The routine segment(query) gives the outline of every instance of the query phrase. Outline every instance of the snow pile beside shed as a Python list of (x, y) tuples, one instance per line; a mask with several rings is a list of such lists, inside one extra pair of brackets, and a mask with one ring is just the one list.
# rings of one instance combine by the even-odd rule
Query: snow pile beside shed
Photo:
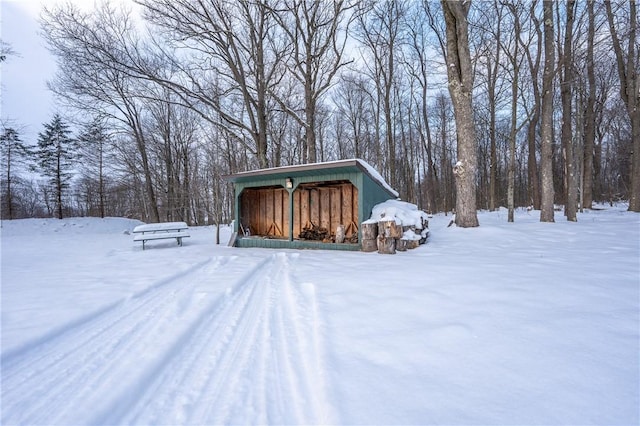
[(382, 254), (393, 254), (397, 251), (404, 251), (415, 248), (426, 242), (429, 234), (427, 213), (419, 209), (414, 204), (398, 200), (389, 200), (373, 206), (371, 218), (362, 223), (362, 250), (368, 252), (377, 251)]

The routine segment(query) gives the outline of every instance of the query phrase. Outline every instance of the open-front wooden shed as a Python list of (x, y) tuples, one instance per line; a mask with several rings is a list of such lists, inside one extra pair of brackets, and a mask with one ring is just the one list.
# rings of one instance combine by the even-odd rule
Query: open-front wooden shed
[(314, 248), (348, 250), (359, 250), (361, 246), (360, 224), (370, 216), (372, 208), (377, 204), (390, 199), (395, 199), (398, 195), (371, 166), (361, 159), (339, 161), (273, 168), (240, 173), (224, 177), (235, 186), (235, 231), (237, 235), (234, 246), (241, 247), (291, 248)]

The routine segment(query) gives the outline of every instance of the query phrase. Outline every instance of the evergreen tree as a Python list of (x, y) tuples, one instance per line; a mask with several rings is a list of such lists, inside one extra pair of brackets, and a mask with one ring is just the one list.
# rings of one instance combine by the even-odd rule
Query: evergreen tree
[(15, 211), (15, 202), (13, 192), (13, 188), (17, 178), (15, 174), (17, 166), (25, 161), (29, 153), (28, 149), (21, 140), (18, 132), (13, 127), (3, 127), (2, 134), (0, 134), (0, 152), (2, 160), (2, 177), (4, 180), (3, 184), (2, 203), (2, 218), (14, 219)]
[(49, 193), (53, 195), (58, 219), (63, 219), (63, 196), (65, 192), (69, 187), (69, 183), (73, 175), (72, 170), (76, 157), (75, 149), (77, 148), (76, 142), (70, 137), (70, 132), (69, 127), (58, 114), (55, 114), (51, 122), (44, 125), (44, 132), (39, 133), (37, 150), (36, 151), (36, 162), (39, 172), (46, 178), (50, 190)]

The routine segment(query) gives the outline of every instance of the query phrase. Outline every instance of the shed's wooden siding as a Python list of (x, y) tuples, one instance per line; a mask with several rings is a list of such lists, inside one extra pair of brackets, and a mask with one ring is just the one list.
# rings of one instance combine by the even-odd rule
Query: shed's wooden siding
[(240, 202), (240, 221), (245, 230), (248, 226), (252, 235), (257, 235), (279, 237), (287, 238), (289, 230), (289, 194), (284, 188), (247, 188), (242, 192)]
[(358, 230), (357, 226), (358, 220), (358, 190), (351, 182), (329, 183), (324, 182), (321, 186), (313, 185), (309, 186), (301, 185), (293, 192), (293, 208), (294, 216), (293, 231), (294, 239), (298, 237), (303, 228), (314, 224), (328, 229), (331, 235), (335, 235), (338, 225), (343, 224), (347, 230), (346, 236), (349, 237)]

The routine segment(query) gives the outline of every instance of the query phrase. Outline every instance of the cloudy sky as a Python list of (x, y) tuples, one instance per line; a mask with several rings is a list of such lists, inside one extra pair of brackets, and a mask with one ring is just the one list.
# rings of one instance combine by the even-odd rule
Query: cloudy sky
[[(28, 144), (36, 144), (39, 131), (43, 130), (44, 123), (50, 122), (53, 116), (57, 112), (64, 116), (64, 111), (55, 101), (52, 94), (47, 87), (47, 81), (52, 79), (56, 71), (55, 58), (47, 51), (46, 43), (40, 34), (40, 26), (39, 21), (42, 7), (46, 5), (50, 7), (60, 4), (73, 3), (86, 10), (92, 8), (97, 0), (0, 0), (0, 38), (11, 47), (16, 54), (9, 56), (0, 66), (0, 77), (1, 97), (0, 118), (3, 123), (19, 130), (23, 141)], [(129, 5), (131, 0), (119, 0)]]
[(1, 65), (1, 107), (0, 114), (2, 122), (21, 130), (23, 142), (31, 144), (36, 142), (37, 133), (41, 131), (43, 123), (50, 121), (56, 110), (52, 97), (46, 86), (46, 81), (52, 77), (55, 72), (55, 61), (46, 48), (44, 40), (40, 37), (38, 20), (41, 3), (52, 3), (47, 1), (33, 0), (0, 0), (1, 38), (3, 42), (10, 44), (16, 55), (9, 56)]

